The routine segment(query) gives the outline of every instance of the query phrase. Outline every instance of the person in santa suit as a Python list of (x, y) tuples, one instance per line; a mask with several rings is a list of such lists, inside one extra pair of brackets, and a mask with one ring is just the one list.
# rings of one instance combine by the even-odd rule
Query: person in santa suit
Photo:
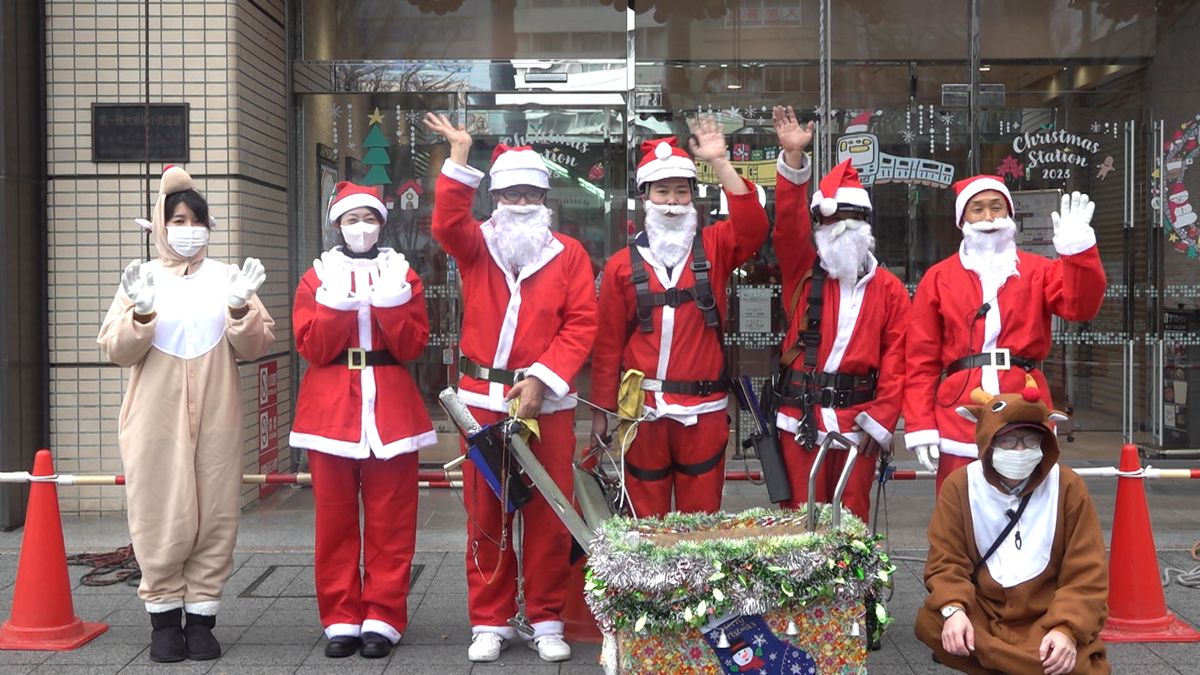
[(907, 375), (903, 408), (906, 444), (928, 470), (937, 470), (937, 489), (952, 471), (973, 461), (978, 455), (971, 425), (953, 412), (977, 386), (990, 394), (1020, 386), (1026, 373), (1033, 375), (1048, 402), (1052, 399), (1040, 366), (1051, 350), (1051, 314), (1072, 321), (1088, 321), (1098, 314), (1107, 284), (1090, 221), (1095, 207), (1085, 194), (1063, 194), (1060, 211), (1052, 214), (1054, 245), (1059, 257), (1053, 260), (1017, 249), (1011, 196), (1001, 177), (982, 175), (956, 182), (956, 221), (964, 236), (958, 253), (932, 266), (920, 282), (914, 300), (906, 347)]
[(969, 405), (959, 406), (956, 412), (974, 427), (981, 458), (946, 479), (928, 528), (929, 551), (923, 576), (929, 594), (915, 618), (915, 635), (932, 649), (936, 662), (966, 673), (1107, 674), (1111, 669), (1100, 634), (1105, 624), (1109, 586), (1104, 540), (1095, 509), (1084, 481), (1070, 468), (1058, 462), (1060, 455), (1053, 424), (1067, 419), (1064, 414), (1049, 409), (1033, 376), (1026, 375), (1019, 392), (991, 395), (978, 388), (971, 393)]
[[(342, 243), (325, 252), (302, 277), (294, 298), (293, 327), (297, 351), (309, 364), (301, 383), (289, 444), (307, 449), (315, 503), (315, 583), (320, 617), (327, 640), (325, 656), (338, 659), (360, 651), (365, 658), (385, 658), (402, 637), (408, 621), (407, 602), (417, 523), (418, 449), (435, 443), (437, 438), (414, 381), (404, 363), (419, 357), (427, 344), (430, 327), (420, 279), (400, 252), (378, 246), (380, 231), (388, 217), (378, 189), (340, 181), (329, 211), (329, 222)], [(360, 541), (360, 498), (362, 503), (362, 536)], [(360, 574), (360, 558), (366, 567)]]
[[(627, 489), (637, 516), (660, 516), (672, 510), (672, 491), (677, 511), (712, 512), (720, 509), (729, 426), (726, 412), (729, 387), (721, 335), (727, 305), (726, 284), (731, 273), (754, 255), (767, 238), (768, 221), (753, 184), (738, 175), (728, 159), (724, 133), (716, 120), (708, 116), (695, 122), (690, 147), (696, 157), (711, 164), (728, 198), (729, 219), (703, 228), (693, 202), (696, 179), (695, 163), (673, 138), (646, 141), (636, 175), (645, 213), (644, 229), (631, 246), (616, 253), (606, 264), (600, 290), (600, 327), (593, 359), (593, 397), (596, 405), (615, 411), (622, 372), (633, 368), (644, 373), (646, 419), (639, 424), (625, 460)], [(606, 434), (608, 413), (597, 411), (593, 418), (593, 433)]]
[[(541, 437), (531, 437), (530, 449), (568, 499), (573, 495), (572, 462), (575, 442), (573, 381), (590, 353), (597, 329), (594, 277), (589, 256), (579, 241), (551, 230), (552, 212), (543, 204), (549, 191), (549, 169), (532, 148), (496, 146), (488, 186), (495, 206), (489, 219), (481, 224), (472, 216), (471, 205), (484, 173), (466, 164), (473, 138), (462, 128), (431, 112), (425, 118), (426, 127), (448, 139), (451, 151), (437, 180), (432, 235), (457, 264), (461, 276), (464, 312), (462, 321), (459, 395), (479, 423), (486, 426), (507, 419), (516, 401), (514, 418), (536, 420)], [(467, 657), (474, 662), (494, 661), (517, 634), (508, 622), (516, 610), (516, 561), (508, 535), (512, 518), (476, 470), (464, 470), (464, 497), (468, 514), (467, 574), (469, 615), (473, 636)], [(526, 615), (534, 630), (529, 644), (546, 661), (569, 660), (572, 651), (563, 638), (563, 611), (569, 571), (570, 534), (541, 493), (534, 489), (532, 501), (521, 507), (523, 569), (532, 571), (525, 580)]]
[[(811, 162), (804, 152), (812, 137), (812, 124), (800, 126), (792, 108), (775, 107), (773, 119), (781, 149), (777, 163), (775, 247), (780, 263), (788, 328), (782, 350), (778, 391), (781, 403), (776, 420), (793, 499), (783, 506), (794, 508), (807, 502), (809, 478), (818, 445), (829, 431), (840, 432), (859, 445), (860, 454), (843, 495), (843, 504), (864, 521), (869, 519), (870, 493), (880, 448), (890, 448), (902, 405), (905, 342), (910, 300), (901, 280), (879, 264), (873, 254), (875, 241), (868, 221), (872, 211), (870, 199), (849, 159), (838, 165), (822, 180), (810, 203), (806, 203), (807, 183), (811, 175)], [(815, 501), (830, 502), (849, 450), (833, 445), (828, 451), (817, 478)]]
[(119, 417), (119, 448), (126, 478), (128, 527), (142, 578), (137, 592), (146, 607), (152, 628), (149, 656), (153, 662), (218, 659), (223, 651), (213, 632), (224, 586), (232, 570), (239, 521), (244, 432), (243, 385), (237, 362), (261, 359), (275, 341), (274, 322), (256, 293), (267, 277), (260, 261), (248, 257), (242, 266), (225, 264), (207, 256), (210, 233), (216, 227), (207, 204), (184, 169), (171, 165), (163, 173), (149, 231), (158, 257), (129, 263), (96, 339), (106, 359), (131, 370)]

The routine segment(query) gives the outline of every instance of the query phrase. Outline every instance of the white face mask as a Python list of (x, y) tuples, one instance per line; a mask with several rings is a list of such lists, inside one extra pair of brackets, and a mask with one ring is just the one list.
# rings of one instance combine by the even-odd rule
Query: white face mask
[(181, 256), (189, 259), (209, 242), (209, 228), (202, 226), (175, 225), (166, 227), (166, 234), (167, 242), (172, 249)]
[(1002, 476), (1011, 480), (1023, 480), (1029, 477), (1033, 471), (1041, 462), (1043, 458), (1043, 453), (1040, 447), (1033, 447), (1020, 450), (1009, 450), (997, 448), (993, 450), (991, 461), (994, 469)]
[(352, 224), (343, 225), (340, 229), (347, 246), (352, 252), (363, 253), (372, 249), (378, 242), (380, 230), (380, 225), (363, 221), (359, 221)]

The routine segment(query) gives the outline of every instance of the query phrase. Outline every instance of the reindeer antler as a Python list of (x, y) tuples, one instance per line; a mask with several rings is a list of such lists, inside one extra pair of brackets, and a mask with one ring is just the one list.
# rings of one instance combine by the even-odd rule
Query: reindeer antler
[(982, 405), (986, 405), (992, 401), (994, 397), (979, 386), (970, 392), (970, 400), (975, 403)]

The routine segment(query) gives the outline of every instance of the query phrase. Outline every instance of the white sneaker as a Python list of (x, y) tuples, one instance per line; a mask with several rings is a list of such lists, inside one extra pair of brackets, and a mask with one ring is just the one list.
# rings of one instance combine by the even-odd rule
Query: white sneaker
[(498, 659), (502, 651), (507, 645), (507, 641), (501, 636), (495, 633), (483, 632), (474, 634), (468, 652), (468, 657), (471, 662), (492, 662)]
[(549, 634), (533, 638), (527, 644), (530, 648), (536, 650), (542, 660), (549, 662), (559, 662), (569, 660), (572, 654), (570, 645), (566, 642), (561, 634)]

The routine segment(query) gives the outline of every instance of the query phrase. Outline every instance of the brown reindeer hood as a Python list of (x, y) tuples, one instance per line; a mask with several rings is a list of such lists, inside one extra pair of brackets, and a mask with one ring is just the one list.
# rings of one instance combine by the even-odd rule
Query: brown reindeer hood
[(1018, 427), (1034, 427), (1044, 430), (1044, 435), (1041, 446), (1043, 455), (1042, 463), (1032, 473), (1023, 493), (1030, 492), (1040, 484), (1052, 466), (1059, 461), (1060, 454), (1054, 424), (1069, 419), (1065, 414), (1048, 408), (1034, 379), (1026, 374), (1026, 386), (1021, 392), (992, 395), (977, 387), (971, 394), (971, 399), (977, 405), (961, 406), (956, 410), (961, 416), (976, 423), (976, 440), (986, 479), (999, 488), (1002, 484), (999, 475), (991, 465), (993, 439), (999, 434)]

